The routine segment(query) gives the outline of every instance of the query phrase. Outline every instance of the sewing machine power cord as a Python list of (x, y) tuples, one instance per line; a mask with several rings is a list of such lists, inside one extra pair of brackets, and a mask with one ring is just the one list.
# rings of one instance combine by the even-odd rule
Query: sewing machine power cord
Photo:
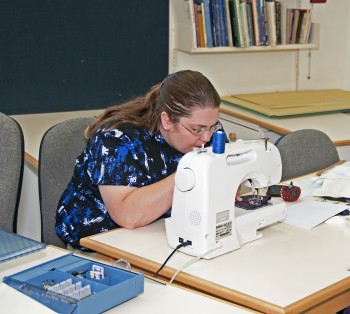
[(212, 248), (200, 255), (190, 260), (178, 269), (171, 279), (170, 282), (171, 283), (173, 282), (175, 278), (178, 274), (180, 272), (187, 267), (196, 262), (210, 253), (214, 251), (222, 246), (222, 243), (216, 243), (216, 245)]
[(172, 251), (172, 252), (167, 258), (161, 266), (155, 273), (153, 277), (155, 277), (156, 278), (161, 270), (162, 270), (171, 257), (175, 254), (176, 251), (183, 247), (185, 247), (189, 245), (191, 245), (191, 241), (186, 241), (181, 243)]

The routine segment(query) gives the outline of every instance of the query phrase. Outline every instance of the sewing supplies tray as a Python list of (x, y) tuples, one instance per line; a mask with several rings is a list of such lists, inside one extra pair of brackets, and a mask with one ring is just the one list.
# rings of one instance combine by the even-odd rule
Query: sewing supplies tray
[(144, 277), (142, 273), (136, 273), (74, 255), (72, 253), (3, 278), (5, 283), (59, 313), (100, 313), (118, 305), (144, 292)]

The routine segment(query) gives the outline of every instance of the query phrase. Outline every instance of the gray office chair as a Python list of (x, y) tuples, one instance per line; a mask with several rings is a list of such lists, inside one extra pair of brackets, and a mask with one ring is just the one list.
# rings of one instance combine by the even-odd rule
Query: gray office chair
[(310, 129), (305, 129), (292, 132), (287, 134), (278, 139), (275, 144), (280, 151), (282, 162), (282, 181), (297, 177), (317, 171), (327, 167), (339, 161), (339, 156), (334, 144), (326, 134), (318, 130)]
[(82, 117), (80, 118), (75, 118), (61, 122), (52, 127), (43, 135), (40, 146), (39, 155), (39, 167), (38, 171), (39, 187), (39, 197), (42, 226), (42, 242), (60, 247), (65, 247), (64, 243), (57, 235), (55, 231), (55, 215), (58, 203), (61, 196), (72, 176), (77, 156), (82, 152), (88, 140), (84, 136), (84, 131), (88, 125), (92, 122), (93, 117)]
[(17, 232), (17, 217), (23, 177), (24, 157), (24, 139), (22, 130), (19, 124), (12, 118), (0, 112), (0, 228), (10, 232)]

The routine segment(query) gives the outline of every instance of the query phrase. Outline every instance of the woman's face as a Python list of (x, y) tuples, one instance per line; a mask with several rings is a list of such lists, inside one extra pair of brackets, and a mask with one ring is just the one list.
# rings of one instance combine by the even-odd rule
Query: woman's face
[(195, 109), (189, 117), (181, 117), (178, 123), (172, 123), (165, 112), (162, 113), (162, 125), (160, 129), (163, 136), (170, 146), (174, 147), (175, 149), (184, 154), (192, 151), (194, 147), (202, 148), (202, 144), (209, 142), (212, 136), (213, 132), (210, 128), (216, 125), (218, 121), (219, 108), (205, 108), (203, 109)]

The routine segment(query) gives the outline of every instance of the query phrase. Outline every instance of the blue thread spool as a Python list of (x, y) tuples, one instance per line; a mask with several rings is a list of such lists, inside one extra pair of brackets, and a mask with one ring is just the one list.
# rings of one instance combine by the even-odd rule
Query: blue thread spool
[(225, 148), (226, 136), (225, 132), (219, 130), (219, 131), (214, 132), (213, 137), (213, 141), (212, 152), (216, 154), (222, 154), (225, 152)]

